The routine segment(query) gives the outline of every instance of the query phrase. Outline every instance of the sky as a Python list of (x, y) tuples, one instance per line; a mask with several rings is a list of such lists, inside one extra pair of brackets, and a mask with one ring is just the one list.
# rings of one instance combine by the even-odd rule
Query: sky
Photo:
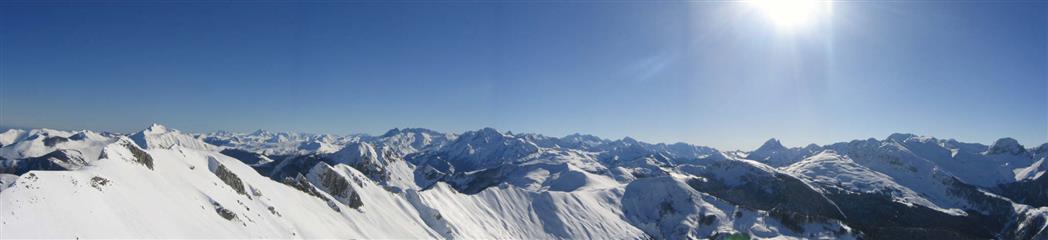
[(276, 1), (211, 3), (194, 1), (129, 3), (106, 1), (73, 3), (15, 1), (0, 3), (0, 127), (84, 129), (135, 132), (155, 122), (189, 132), (266, 130), (342, 134), (357, 133), (380, 134), (393, 127), (421, 127), (453, 133), (493, 126), (499, 130), (561, 136), (578, 132), (614, 139), (628, 136), (647, 142), (685, 142), (728, 150), (751, 150), (773, 136), (789, 147), (885, 137), (897, 131), (988, 144), (1001, 137), (1012, 137), (1031, 147), (1048, 141), (1048, 1), (839, 1), (817, 8), (803, 24), (784, 26), (754, 4), (734, 1), (651, 1), (373, 2), (310, 1), (300, 3)]

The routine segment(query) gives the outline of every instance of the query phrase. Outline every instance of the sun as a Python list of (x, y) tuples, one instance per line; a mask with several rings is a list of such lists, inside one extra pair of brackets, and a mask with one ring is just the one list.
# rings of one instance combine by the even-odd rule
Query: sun
[(829, 0), (747, 0), (746, 2), (755, 8), (776, 25), (781, 28), (792, 29), (806, 25), (815, 20), (820, 13), (820, 8), (828, 6)]

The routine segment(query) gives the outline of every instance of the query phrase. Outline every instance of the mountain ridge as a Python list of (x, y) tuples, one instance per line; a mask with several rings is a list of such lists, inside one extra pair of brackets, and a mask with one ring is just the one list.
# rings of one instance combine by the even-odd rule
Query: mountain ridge
[[(990, 146), (905, 134), (893, 134), (883, 140), (871, 139), (787, 148), (774, 138), (758, 149), (740, 154), (684, 143), (646, 143), (630, 138), (611, 140), (578, 133), (560, 137), (504, 132), (489, 127), (457, 134), (418, 128), (393, 129), (379, 136), (276, 133), (261, 130), (250, 133), (217, 132), (194, 135), (156, 124), (134, 134), (37, 130), (0, 132), (0, 158), (0, 201), (15, 211), (5, 226), (55, 226), (57, 233), (91, 237), (134, 236), (185, 236), (182, 229), (151, 227), (131, 230), (117, 224), (132, 221), (156, 223), (197, 219), (224, 228), (194, 227), (212, 236), (473, 238), (478, 237), (545, 238), (718, 238), (741, 235), (757, 238), (886, 238), (902, 235), (1032, 239), (1045, 238), (1048, 193), (1027, 190), (1043, 186), (1048, 143), (1028, 149), (1005, 137)], [(97, 214), (74, 208), (44, 209), (35, 204), (67, 204), (60, 201), (74, 195), (88, 200), (92, 209), (109, 205), (100, 202), (115, 201), (136, 209), (149, 206), (115, 199), (107, 190), (127, 193), (142, 192), (142, 201), (163, 201), (189, 212), (172, 215), (127, 215), (100, 209)], [(64, 228), (54, 225), (61, 221), (39, 214), (59, 210), (109, 219), (113, 222), (74, 221), (82, 227)], [(178, 183), (170, 192), (201, 198), (159, 199), (152, 182)], [(385, 227), (351, 222), (358, 218), (387, 222), (405, 222), (413, 230), (397, 232)], [(325, 212), (320, 220), (303, 218), (298, 209)], [(2, 237), (40, 236), (20, 230), (0, 233)], [(895, 225), (876, 225), (893, 217), (901, 217)], [(324, 226), (338, 225), (357, 227), (337, 231)], [(943, 219), (937, 222), (915, 221), (922, 218)], [(193, 205), (208, 212), (187, 211)], [(869, 212), (869, 203), (883, 211)], [(92, 229), (123, 229), (101, 233)], [(907, 214), (885, 215), (896, 210)], [(668, 221), (652, 221), (662, 215)]]

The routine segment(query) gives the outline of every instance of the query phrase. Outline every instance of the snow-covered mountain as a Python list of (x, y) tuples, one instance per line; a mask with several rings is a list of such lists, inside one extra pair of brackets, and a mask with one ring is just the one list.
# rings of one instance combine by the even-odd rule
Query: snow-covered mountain
[(339, 136), (323, 134), (276, 133), (263, 130), (258, 130), (250, 133), (214, 132), (216, 133), (195, 134), (194, 137), (200, 139), (205, 142), (220, 147), (245, 150), (259, 153), (271, 156), (282, 155), (295, 155), (313, 153), (331, 153), (338, 150), (345, 144), (358, 138), (357, 136)]
[(215, 147), (205, 142), (190, 135), (182, 133), (175, 129), (169, 129), (165, 126), (154, 123), (153, 125), (139, 132), (133, 134), (128, 137), (136, 142), (136, 144), (144, 148), (151, 149), (170, 149), (179, 146), (192, 149), (205, 150), (213, 150)]
[(803, 148), (787, 148), (781, 144), (779, 140), (773, 138), (768, 140), (761, 146), (757, 149), (745, 155), (745, 158), (759, 161), (768, 165), (777, 167), (781, 167), (789, 165), (801, 160), (806, 156), (809, 156), (822, 150), (822, 148), (816, 145), (811, 144)]
[(190, 134), (157, 124), (132, 134), (48, 130), (8, 130), (0, 135), (0, 238), (436, 238), (589, 239), (766, 239), (1048, 239), (1048, 179), (1045, 175), (1048, 144), (1028, 149), (1009, 137), (987, 145), (896, 133), (883, 140), (871, 139), (789, 149), (773, 138), (752, 152), (728, 152), (684, 143), (652, 144), (629, 138), (611, 140), (578, 133), (563, 137), (503, 132), (490, 128), (453, 134), (418, 128), (394, 129), (380, 136), (274, 133), (262, 130), (244, 134), (227, 132)]

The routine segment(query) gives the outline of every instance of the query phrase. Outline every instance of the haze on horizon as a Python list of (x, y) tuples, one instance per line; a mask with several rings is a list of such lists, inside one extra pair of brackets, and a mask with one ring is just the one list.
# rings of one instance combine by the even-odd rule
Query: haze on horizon
[(377, 135), (395, 127), (422, 127), (451, 133), (484, 128), (558, 136), (581, 132), (615, 140), (627, 136), (648, 142), (685, 142), (728, 150), (751, 150), (773, 136), (789, 147), (883, 137), (899, 132), (989, 144), (999, 137), (1012, 137), (1029, 147), (1048, 141), (1048, 3), (1041, 1), (978, 2), (838, 2), (805, 13), (803, 21), (752, 4), (728, 1), (635, 3), (624, 2), (400, 3), (314, 2), (306, 5), (280, 1), (261, 3), (190, 4), (146, 3), (65, 4), (53, 2), (0, 2), (0, 126), (134, 132), (156, 122), (189, 132), (266, 130), (339, 134), (362, 133)]

